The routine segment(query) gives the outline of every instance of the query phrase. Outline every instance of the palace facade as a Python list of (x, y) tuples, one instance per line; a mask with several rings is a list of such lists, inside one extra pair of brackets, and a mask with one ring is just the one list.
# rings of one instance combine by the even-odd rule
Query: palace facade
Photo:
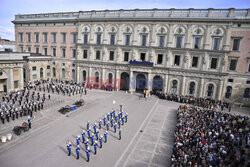
[[(84, 11), (75, 12), (16, 15), (13, 22), (15, 26), (15, 35), (18, 51), (38, 53), (51, 56), (51, 75), (44, 75), (30, 76), (30, 79), (51, 78), (74, 80), (81, 82), (87, 81), (98, 85), (109, 84), (114, 86), (116, 90), (122, 89), (132, 92), (139, 91), (146, 88), (153, 91), (158, 90), (169, 93), (222, 100), (231, 102), (250, 103), (250, 9), (151, 9)], [(41, 66), (36, 69), (44, 70)]]

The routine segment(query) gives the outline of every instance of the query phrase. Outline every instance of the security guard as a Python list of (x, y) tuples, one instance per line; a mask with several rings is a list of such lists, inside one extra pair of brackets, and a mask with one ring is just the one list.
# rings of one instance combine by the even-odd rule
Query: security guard
[(89, 163), (90, 155), (90, 149), (89, 146), (86, 150), (87, 163), (88, 161)]
[(102, 122), (100, 118), (99, 123), (99, 129), (101, 129)]
[(72, 155), (71, 154), (71, 147), (72, 145), (70, 141), (68, 141), (67, 144), (68, 156)]
[(80, 143), (80, 135), (78, 135), (76, 139), (76, 145), (79, 145)]
[(85, 139), (85, 132), (86, 131), (82, 130), (82, 143), (84, 143)]
[(114, 133), (116, 133), (117, 125), (117, 123), (115, 123), (114, 126)]
[(102, 141), (103, 137), (101, 135), (99, 139), (100, 144), (100, 148), (102, 148)]
[(95, 141), (94, 144), (94, 154), (98, 153), (97, 152), (97, 144), (98, 146), (97, 141)]
[(76, 152), (77, 158), (75, 159), (79, 159), (80, 147), (78, 144), (76, 148)]
[(107, 143), (107, 134), (108, 134), (107, 130), (104, 134), (104, 142)]
[(121, 140), (121, 129), (119, 129), (119, 140)]

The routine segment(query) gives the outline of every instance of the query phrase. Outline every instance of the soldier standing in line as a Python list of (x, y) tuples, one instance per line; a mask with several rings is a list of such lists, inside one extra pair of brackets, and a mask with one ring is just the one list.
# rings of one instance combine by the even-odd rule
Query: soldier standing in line
[(78, 135), (76, 139), (76, 145), (79, 145), (80, 143), (80, 135)]
[(111, 123), (111, 127), (113, 127), (113, 121), (114, 123), (113, 117), (110, 122)]
[(89, 129), (87, 130), (88, 136), (88, 138), (92, 137), (90, 135), (91, 129)]
[(121, 140), (121, 129), (119, 129), (119, 140)]
[(108, 121), (106, 125), (107, 131), (109, 131), (109, 123)]
[(77, 145), (76, 152), (77, 158), (75, 159), (79, 159), (80, 147), (81, 146)]
[(106, 116), (104, 116), (103, 121), (104, 127), (106, 124)]
[(102, 123), (100, 118), (99, 123), (99, 129), (101, 129), (101, 125)]
[(102, 148), (102, 139), (103, 139), (101, 135), (99, 139), (100, 144), (100, 148)]
[(91, 141), (91, 145), (95, 144), (94, 143), (94, 135), (93, 132), (90, 139)]
[(95, 141), (94, 144), (94, 154), (98, 153), (97, 152), (97, 144), (98, 146), (97, 141)]
[(114, 126), (114, 133), (116, 133), (117, 125), (117, 123), (115, 123)]
[(94, 133), (96, 133), (96, 123), (94, 123), (93, 130), (94, 128)]
[(97, 129), (96, 134), (96, 140), (98, 140), (99, 136), (98, 138), (99, 131)]
[(85, 149), (89, 148), (88, 147), (88, 142), (89, 144), (88, 139), (86, 139), (85, 142)]
[(71, 154), (71, 146), (72, 146), (71, 142), (68, 141), (67, 145), (68, 155), (69, 157)]
[(122, 125), (124, 125), (124, 117), (121, 118), (122, 122)]
[(108, 113), (107, 116), (107, 120), (110, 121), (110, 113)]
[(90, 126), (90, 122), (88, 120), (87, 124), (87, 128), (88, 130)]
[(121, 124), (121, 120), (118, 120), (118, 127), (120, 130)]

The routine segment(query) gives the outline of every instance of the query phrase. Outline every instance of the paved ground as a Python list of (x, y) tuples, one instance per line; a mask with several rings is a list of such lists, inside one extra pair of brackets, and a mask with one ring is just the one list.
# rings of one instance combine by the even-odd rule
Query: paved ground
[[(130, 166), (169, 166), (174, 138), (173, 134), (176, 121), (176, 109), (180, 104), (172, 102), (161, 100), (155, 97), (150, 97), (147, 101), (140, 99), (138, 94), (130, 95), (123, 92), (111, 92), (90, 90), (87, 96), (83, 96), (86, 103), (86, 105), (66, 115), (61, 115), (57, 110), (66, 104), (71, 104), (79, 98), (79, 96), (71, 97), (54, 96), (53, 98), (57, 99), (58, 103), (51, 103), (50, 107), (43, 111), (38, 113), (30, 131), (25, 133), (20, 136), (14, 136), (13, 140), (0, 145), (0, 167), (25, 167), (29, 166), (42, 167), (62, 166), (69, 167), (89, 166), (104, 167), (121, 166), (125, 167)], [(97, 121), (113, 108), (119, 108), (119, 104), (123, 104), (125, 111), (129, 114), (128, 121), (122, 128), (122, 141), (118, 140), (118, 135), (110, 131), (108, 137), (108, 143), (104, 143), (103, 149), (98, 149), (97, 155), (91, 154), (90, 162), (86, 162), (86, 156), (82, 145), (81, 144), (80, 159), (76, 161), (75, 146), (75, 137), (80, 133), (82, 129), (86, 129), (86, 122), (89, 120), (92, 124)], [(0, 135), (7, 134), (13, 128), (9, 125), (4, 126), (0, 125)], [(67, 156), (66, 143), (69, 139), (73, 144), (72, 150), (73, 156)], [(114, 99), (117, 104), (112, 104)], [(11, 125), (18, 124), (18, 121)], [(101, 134), (104, 134), (102, 129)]]

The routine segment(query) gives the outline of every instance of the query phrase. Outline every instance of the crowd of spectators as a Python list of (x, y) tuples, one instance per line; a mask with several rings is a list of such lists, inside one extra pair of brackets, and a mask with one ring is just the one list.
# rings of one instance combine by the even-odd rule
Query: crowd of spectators
[(250, 142), (249, 126), (250, 124), (248, 116), (233, 115), (229, 113), (215, 111), (209, 108), (203, 108), (191, 105), (182, 105), (178, 107), (177, 118), (177, 123), (175, 131), (175, 142), (173, 147), (172, 160), (172, 166), (242, 166), (247, 166), (248, 157)]

